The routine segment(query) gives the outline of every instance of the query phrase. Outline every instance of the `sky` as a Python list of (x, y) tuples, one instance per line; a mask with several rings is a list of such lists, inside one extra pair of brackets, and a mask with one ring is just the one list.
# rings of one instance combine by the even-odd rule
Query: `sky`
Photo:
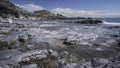
[(30, 12), (34, 12), (34, 11), (46, 9), (51, 11), (55, 13), (59, 13), (69, 17), (78, 17), (76, 16), (84, 17), (120, 17), (120, 10), (119, 8), (120, 4), (120, 0), (10, 0), (11, 2), (24, 9), (24, 10), (28, 10)]

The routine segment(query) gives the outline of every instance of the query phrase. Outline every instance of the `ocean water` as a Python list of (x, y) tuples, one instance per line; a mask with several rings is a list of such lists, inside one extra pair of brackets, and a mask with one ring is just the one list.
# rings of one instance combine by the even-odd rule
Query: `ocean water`
[(99, 20), (103, 20), (105, 24), (118, 25), (120, 25), (120, 18), (98, 18)]
[[(2, 50), (2, 46), (0, 52), (0, 63), (6, 66), (8, 63), (9, 60), (9, 63), (22, 63), (22, 61), (30, 60), (28, 59), (30, 58), (34, 58), (35, 61), (36, 56), (39, 56), (40, 60), (42, 58), (46, 58), (47, 50), (49, 50), (51, 51), (53, 56), (56, 56), (57, 54), (57, 61), (61, 60), (67, 63), (72, 63), (67, 65), (70, 66), (74, 65), (74, 63), (79, 65), (79, 62), (84, 59), (101, 58), (107, 58), (116, 56), (120, 54), (120, 26), (119, 24), (120, 20), (118, 19), (99, 19), (105, 21), (101, 24), (87, 24), (73, 23), (70, 21), (76, 21), (74, 20), (60, 20), (42, 21), (24, 20), (13, 20), (13, 23), (7, 23), (1, 22), (0, 25), (0, 41), (15, 41), (15, 44), (9, 49), (8, 50), (5, 46)], [(23, 43), (22, 43), (18, 40), (20, 36), (21, 37), (26, 41)], [(65, 64), (60, 68), (64, 68)], [(35, 51), (38, 50), (40, 51)], [(34, 55), (35, 53), (35, 57)]]
[(96, 18), (102, 20), (109, 22), (115, 22), (120, 23), (120, 18)]

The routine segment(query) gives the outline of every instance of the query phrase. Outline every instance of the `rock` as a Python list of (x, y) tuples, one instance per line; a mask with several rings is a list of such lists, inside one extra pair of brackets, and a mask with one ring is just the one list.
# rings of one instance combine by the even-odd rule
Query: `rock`
[(22, 54), (23, 55), (18, 56), (16, 60), (18, 61), (20, 65), (24, 66), (25, 65), (32, 64), (36, 64), (39, 66), (37, 67), (44, 68), (58, 68), (57, 59), (57, 53), (52, 50), (32, 50), (34, 51), (30, 51)]
[(93, 22), (98, 23), (102, 23), (104, 22), (100, 20), (96, 20)]
[(76, 21), (75, 23), (88, 24), (96, 24), (103, 23), (103, 21), (99, 20), (87, 19), (86, 20), (80, 21)]
[(47, 16), (45, 17), (50, 16), (54, 16), (56, 15), (51, 12), (47, 10), (41, 10), (33, 12), (42, 16)]
[(15, 42), (16, 41), (10, 40), (6, 41), (0, 41), (0, 49), (10, 49), (14, 46)]
[[(22, 7), (21, 9), (19, 5), (15, 5), (8, 0), (0, 0), (0, 17), (5, 18), (19, 19), (23, 19), (36, 20), (46, 20), (60, 18), (65, 18), (63, 15), (59, 14), (55, 14), (50, 11), (46, 10), (42, 10), (36, 11), (33, 13), (27, 11), (22, 9)], [(11, 23), (11, 19), (9, 22)]]
[(0, 10), (0, 16), (4, 18), (18, 18), (22, 15), (23, 15), (23, 17), (26, 12), (20, 8), (16, 6), (8, 0), (0, 0), (0, 8), (1, 12)]
[(8, 63), (9, 68), (21, 68), (20, 64), (16, 63)]
[(55, 14), (50, 11), (46, 10), (41, 10), (33, 12), (38, 15), (40, 15), (37, 17), (41, 20), (45, 20), (56, 19), (64, 18), (66, 17), (61, 14)]
[(115, 35), (111, 35), (111, 37), (119, 38), (120, 37), (119, 33), (117, 36), (117, 34)]
[(69, 40), (69, 38), (65, 38), (63, 42), (63, 44), (75, 44), (75, 40)]
[(22, 38), (24, 37), (19, 36), (18, 41), (22, 43), (25, 43), (26, 41), (26, 39)]

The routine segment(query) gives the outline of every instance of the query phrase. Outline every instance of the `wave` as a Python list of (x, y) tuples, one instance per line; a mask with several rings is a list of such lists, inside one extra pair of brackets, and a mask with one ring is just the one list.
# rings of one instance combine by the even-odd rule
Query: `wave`
[(103, 21), (103, 24), (112, 25), (119, 25), (120, 27), (120, 22), (111, 22)]

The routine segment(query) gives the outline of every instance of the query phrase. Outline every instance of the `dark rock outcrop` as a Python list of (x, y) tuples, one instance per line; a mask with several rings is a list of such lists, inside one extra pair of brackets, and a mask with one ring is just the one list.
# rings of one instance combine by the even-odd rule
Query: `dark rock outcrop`
[(71, 41), (67, 38), (65, 38), (63, 42), (63, 44), (70, 45), (76, 44), (75, 43), (75, 41)]
[(96, 24), (103, 23), (103, 21), (99, 20), (87, 19), (86, 19), (82, 21), (76, 21), (75, 23), (88, 24)]
[(29, 11), (24, 10), (21, 8), (20, 8), (12, 3), (8, 0), (0, 0), (0, 17), (3, 18), (10, 18), (17, 19), (15, 18), (22, 19), (26, 19), (39, 20), (46, 20), (53, 19), (64, 18), (64, 16), (60, 14), (55, 14), (50, 11), (46, 10), (42, 10), (36, 11), (33, 13), (27, 12)]
[[(29, 51), (25, 53), (20, 57), (22, 58), (17, 57), (20, 59), (19, 63), (21, 66), (26, 65), (33, 64), (33, 63), (38, 65), (38, 67), (43, 68), (58, 68), (57, 59), (57, 52), (55, 52), (52, 50), (48, 51), (50, 50), (35, 50), (37, 51), (33, 50), (35, 51), (30, 51), (29, 53)], [(56, 54), (55, 55), (55, 53), (56, 53)]]
[(23, 43), (27, 42), (26, 41), (24, 38), (20, 37), (18, 39), (19, 42)]
[(11, 40), (7, 40), (9, 41), (0, 41), (0, 50), (9, 49), (11, 49), (15, 43), (15, 41)]
[(20, 8), (16, 6), (8, 0), (0, 0), (0, 16), (3, 18), (21, 18), (19, 17), (24, 16), (29, 13), (27, 13), (27, 12)]

